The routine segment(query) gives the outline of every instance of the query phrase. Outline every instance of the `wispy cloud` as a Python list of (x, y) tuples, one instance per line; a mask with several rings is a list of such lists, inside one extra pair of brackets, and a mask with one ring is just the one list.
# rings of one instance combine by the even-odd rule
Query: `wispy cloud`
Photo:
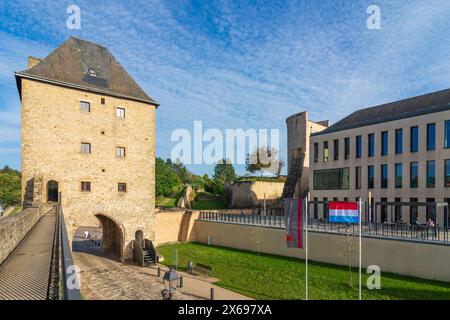
[[(23, 68), (28, 55), (44, 56), (68, 37), (75, 35), (106, 45), (145, 90), (162, 105), (157, 112), (157, 154), (166, 158), (170, 155), (171, 143), (169, 139), (171, 131), (181, 127), (192, 128), (193, 120), (203, 120), (204, 126), (219, 128), (279, 128), (281, 133), (282, 156), (286, 151), (285, 117), (306, 109), (314, 120), (330, 119), (334, 121), (359, 108), (450, 87), (450, 33), (450, 3), (446, 1), (376, 1), (381, 8), (382, 29), (374, 31), (366, 28), (366, 10), (371, 1), (228, 1), (181, 2), (167, 1), (58, 1), (28, 1), (4, 2), (0, 24), (0, 42), (10, 44), (0, 49), (0, 108), (5, 114), (5, 123), (12, 128), (18, 128), (18, 119), (12, 115), (20, 105), (11, 74), (14, 70)], [(66, 7), (73, 2), (82, 9), (82, 28), (79, 32), (65, 29)], [(190, 168), (197, 172), (210, 171), (207, 166)], [(7, 139), (19, 139), (15, 133)]]

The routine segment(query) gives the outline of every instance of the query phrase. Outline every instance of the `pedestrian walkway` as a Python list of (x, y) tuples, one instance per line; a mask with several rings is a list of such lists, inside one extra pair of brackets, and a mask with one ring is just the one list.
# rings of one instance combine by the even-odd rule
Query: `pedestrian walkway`
[(54, 208), (40, 219), (11, 254), (0, 266), (0, 300), (46, 300), (49, 282), (51, 257), (56, 218)]
[[(150, 267), (139, 267), (131, 263), (122, 263), (109, 256), (104, 255), (99, 247), (80, 236), (75, 236), (73, 246), (73, 254), (74, 262), (80, 269), (81, 292), (84, 298), (90, 300), (162, 300), (161, 290), (165, 288), (162, 278), (167, 267), (160, 265), (153, 265)], [(201, 300), (210, 299), (210, 289), (214, 287), (215, 299), (226, 300), (240, 300), (249, 298), (217, 286), (211, 283), (218, 280), (208, 277), (196, 276), (185, 273), (179, 273), (183, 275), (184, 283), (183, 288), (177, 288), (172, 299), (177, 300)], [(161, 267), (161, 275), (157, 278), (157, 267)]]
[[(182, 293), (188, 293), (204, 299), (210, 299), (211, 288), (215, 289), (214, 290), (214, 299), (217, 300), (253, 300), (248, 297), (232, 291), (222, 288), (213, 284), (220, 279), (209, 277), (207, 275), (206, 279), (203, 275), (196, 275), (184, 272), (177, 271), (178, 275), (183, 276), (183, 287), (176, 289)], [(161, 277), (157, 280), (162, 282), (162, 277), (168, 269), (166, 266), (159, 265), (150, 267), (152, 271), (151, 273), (156, 279), (157, 272), (157, 268), (160, 267), (161, 269)]]

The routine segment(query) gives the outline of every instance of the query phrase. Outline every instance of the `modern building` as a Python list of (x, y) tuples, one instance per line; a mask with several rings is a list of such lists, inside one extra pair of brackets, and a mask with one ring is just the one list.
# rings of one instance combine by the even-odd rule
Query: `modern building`
[(129, 244), (137, 231), (142, 231), (148, 239), (154, 239), (155, 193), (155, 110), (158, 104), (144, 92), (106, 48), (97, 44), (76, 38), (71, 38), (44, 59), (30, 58), (27, 70), (15, 74), (22, 105), (22, 191), (24, 206), (39, 206), (44, 203), (57, 201), (59, 192), (62, 196), (62, 206), (70, 240), (77, 228), (102, 225), (103, 230), (103, 247), (123, 258), (130, 257)]
[[(446, 208), (408, 206), (382, 205), (377, 210), (377, 217), (374, 216), (374, 202), (437, 202), (450, 202), (450, 89), (356, 111), (323, 131), (312, 133), (310, 140), (310, 175), (309, 180), (311, 201), (323, 202), (312, 207), (313, 215), (317, 218), (326, 218), (328, 213), (326, 201), (353, 201), (360, 197), (365, 201), (371, 194), (372, 206), (371, 221), (383, 222), (400, 221), (408, 223), (423, 222), (437, 214), (437, 224), (444, 225), (450, 222)], [(368, 209), (363, 219), (368, 220)]]
[(315, 122), (308, 119), (308, 112), (302, 112), (289, 116), (286, 120), (287, 129), (288, 159), (287, 167), (288, 169), (288, 176), (295, 174), (296, 169), (291, 167), (296, 164), (295, 161), (303, 154), (305, 155), (301, 176), (296, 179), (296, 183), (294, 197), (299, 197), (309, 192), (309, 138), (312, 133), (320, 132), (329, 126), (329, 120)]

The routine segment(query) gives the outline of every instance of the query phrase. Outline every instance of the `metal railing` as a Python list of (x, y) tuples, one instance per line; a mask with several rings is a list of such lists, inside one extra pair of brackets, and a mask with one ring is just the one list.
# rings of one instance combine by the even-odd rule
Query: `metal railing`
[[(373, 237), (400, 240), (418, 241), (450, 244), (450, 228), (438, 226), (434, 227), (429, 227), (425, 225), (410, 225), (399, 223), (374, 223), (362, 222), (362, 235), (366, 237)], [(213, 212), (200, 212), (198, 220), (225, 223), (229, 223), (258, 226), (286, 229), (286, 218), (282, 216), (241, 215), (219, 213)], [(307, 224), (310, 231), (344, 234), (358, 234), (359, 230), (357, 224), (330, 223), (327, 219), (320, 219), (308, 218)]]
[(78, 271), (73, 262), (71, 250), (66, 227), (64, 217), (61, 201), (61, 193), (59, 193), (58, 202), (56, 206), (56, 223), (53, 244), (52, 260), (50, 270), (49, 290), (48, 299), (57, 300), (81, 300), (81, 295), (79, 285)]

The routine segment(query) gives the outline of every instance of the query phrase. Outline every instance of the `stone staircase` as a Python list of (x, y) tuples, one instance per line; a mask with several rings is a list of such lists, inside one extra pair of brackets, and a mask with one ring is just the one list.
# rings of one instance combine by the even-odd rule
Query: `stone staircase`
[(295, 194), (296, 185), (301, 178), (304, 164), (305, 156), (304, 152), (300, 151), (300, 155), (292, 159), (289, 169), (289, 173), (284, 186), (283, 190), (282, 199), (293, 198)]

